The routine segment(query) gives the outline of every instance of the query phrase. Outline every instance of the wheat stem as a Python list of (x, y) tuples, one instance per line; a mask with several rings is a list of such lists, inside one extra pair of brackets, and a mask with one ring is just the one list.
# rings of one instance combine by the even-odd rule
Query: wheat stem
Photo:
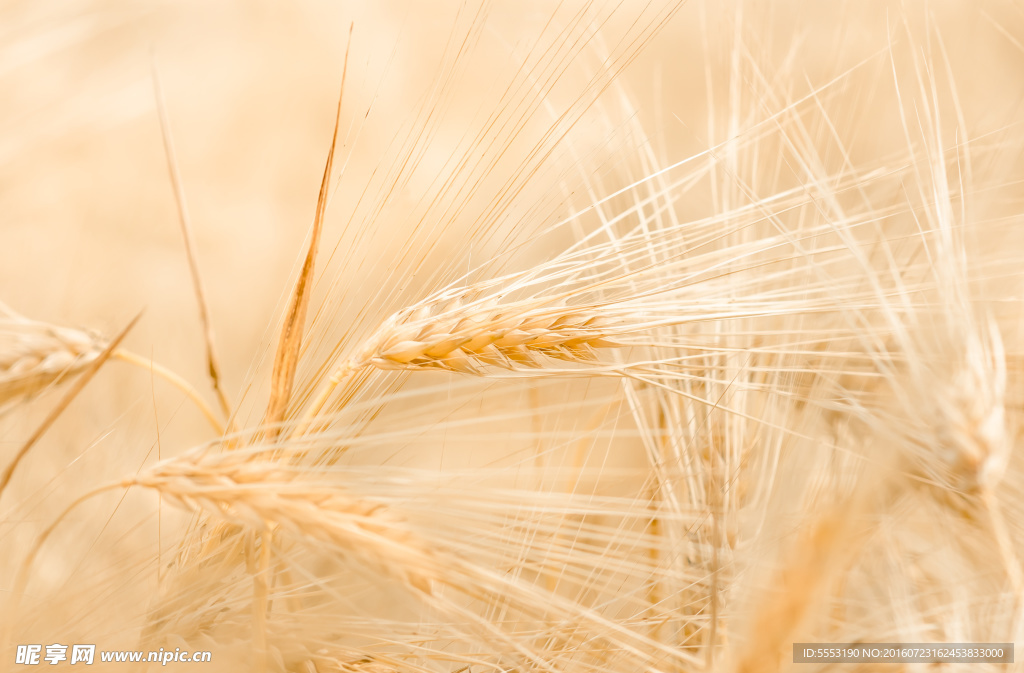
[(179, 214), (179, 223), (184, 241), (193, 287), (196, 297), (206, 348), (208, 373), (221, 410), (225, 418), (231, 418), (231, 406), (222, 387), (222, 378), (219, 361), (215, 346), (215, 336), (201, 275), (198, 265), (198, 257), (186, 201), (183, 184), (178, 166), (170, 125), (155, 63), (153, 63), (154, 92), (168, 167), (169, 174), (174, 192)]
[(184, 379), (173, 371), (157, 363), (153, 360), (123, 349), (116, 349), (111, 357), (152, 372), (166, 381), (182, 392), (194, 403), (218, 436), (222, 436), (225, 431), (225, 427), (195, 389)]

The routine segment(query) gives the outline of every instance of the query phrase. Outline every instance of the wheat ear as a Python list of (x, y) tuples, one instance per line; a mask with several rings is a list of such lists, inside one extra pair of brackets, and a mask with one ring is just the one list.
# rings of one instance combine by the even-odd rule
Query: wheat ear
[(98, 357), (106, 345), (105, 340), (95, 333), (31, 320), (13, 314), (7, 315), (0, 313), (0, 409), (7, 405), (32, 396), (84, 369)]
[(258, 531), (280, 530), (300, 538), (330, 544), (346, 554), (364, 560), (372, 567), (381, 569), (420, 591), (431, 594), (431, 583), (441, 575), (432, 548), (407, 529), (404, 521), (383, 504), (351, 496), (335, 487), (319, 487), (308, 482), (297, 483), (293, 473), (272, 462), (253, 462), (239, 452), (210, 457), (192, 454), (161, 463), (122, 483), (126, 486), (138, 485), (156, 490), (171, 501), (189, 510), (201, 510), (219, 519)]
[(551, 359), (579, 363), (599, 363), (599, 350), (625, 346), (620, 337), (646, 330), (665, 321), (643, 319), (639, 313), (614, 306), (566, 306), (534, 300), (502, 304), (495, 298), (484, 301), (469, 301), (470, 290), (449, 300), (427, 302), (402, 310), (388, 318), (354, 355), (333, 372), (314, 400), (306, 417), (306, 423), (319, 413), (337, 386), (350, 374), (369, 368), (392, 370), (442, 370), (480, 375), (490, 368), (524, 372), (543, 368)]
[(122, 340), (137, 322), (141, 315), (139, 314), (92, 360), (78, 380), (71, 386), (38, 426), (28, 440), (24, 442), (11, 461), (0, 475), (0, 498), (10, 482), (13, 474), (24, 457), (63, 412), (71, 402), (106, 362)]

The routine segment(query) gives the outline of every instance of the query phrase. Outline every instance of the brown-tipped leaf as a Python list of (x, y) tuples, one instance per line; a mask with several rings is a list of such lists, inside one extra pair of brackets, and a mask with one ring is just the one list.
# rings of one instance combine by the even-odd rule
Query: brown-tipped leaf
[[(313, 277), (314, 268), (329, 191), (330, 179), (337, 140), (349, 50), (346, 48), (341, 87), (332, 139), (321, 184), (309, 247), (298, 279), (290, 299), (280, 335), (273, 368), (270, 397), (264, 423), (270, 436), (276, 436), (280, 430), (274, 426), (283, 420), (290, 400), (301, 347), (305, 319)], [(350, 26), (350, 39), (352, 30)]]

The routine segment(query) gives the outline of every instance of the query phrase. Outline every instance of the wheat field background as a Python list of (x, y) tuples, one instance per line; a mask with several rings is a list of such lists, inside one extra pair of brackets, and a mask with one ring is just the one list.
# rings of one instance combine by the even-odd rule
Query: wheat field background
[[(793, 642), (1015, 643), (1024, 628), (1021, 424), (1024, 400), (1024, 8), (1013, 0), (868, 2), (124, 2), (117, 0), (11, 1), (0, 6), (0, 671), (33, 670), (18, 660), (18, 646), (95, 643), (98, 651), (211, 652), (211, 662), (93, 663), (91, 671), (712, 672), (1010, 670), (1009, 664), (793, 663)], [(44, 670), (79, 670), (68, 661), (39, 661)]]

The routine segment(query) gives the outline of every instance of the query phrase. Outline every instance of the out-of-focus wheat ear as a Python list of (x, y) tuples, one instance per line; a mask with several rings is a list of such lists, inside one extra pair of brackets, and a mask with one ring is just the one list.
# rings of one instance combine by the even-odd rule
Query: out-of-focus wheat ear
[[(965, 301), (947, 306), (947, 314), (933, 321), (910, 344), (907, 358), (909, 370), (898, 374), (889, 383), (904, 401), (901, 412), (885, 430), (890, 437), (902, 437), (908, 474), (934, 501), (991, 534), (1007, 577), (1018, 600), (1024, 605), (1024, 574), (1004, 519), (997, 491), (1006, 471), (1013, 441), (1007, 426), (1006, 402), (1006, 359), (998, 324), (992, 319), (977, 316), (974, 309)], [(957, 295), (955, 287), (949, 294)]]
[(18, 401), (32, 396), (62, 381), (83, 370), (103, 352), (106, 342), (101, 336), (81, 330), (53, 325), (28, 319), (11, 312), (0, 312), (0, 413)]
[(230, 423), (232, 408), (223, 389), (220, 364), (215, 345), (215, 336), (201, 275), (198, 266), (198, 258), (183, 186), (178, 166), (168, 117), (156, 66), (154, 61), (152, 67), (154, 91), (169, 174), (174, 192), (179, 214), (179, 222), (184, 242), (205, 341), (207, 360), (207, 371), (224, 418)]
[(301, 540), (327, 543), (344, 555), (367, 562), (368, 566), (400, 580), (412, 589), (430, 596), (432, 583), (442, 577), (442, 568), (433, 549), (410, 530), (403, 519), (383, 504), (351, 496), (337, 488), (296, 481), (293, 474), (274, 462), (255, 462), (244, 456), (234, 461), (233, 452), (209, 457), (193, 453), (158, 464), (123, 482), (125, 486), (137, 485), (158, 491), (171, 502), (189, 510), (199, 511), (259, 533), (275, 529), (275, 536), (293, 536)]
[(953, 402), (957, 408), (943, 410), (945, 418), (951, 423), (952, 431), (943, 432), (942, 437), (951, 443), (956, 457), (953, 461), (959, 482), (968, 484), (968, 492), (976, 492), (981, 506), (986, 512), (1003, 566), (1020, 607), (1024, 611), (1024, 574), (1003, 515), (996, 488), (1003, 478), (1010, 455), (1011, 439), (1007, 429), (1005, 406), (1006, 374), (1005, 352), (997, 323), (990, 319), (968, 336), (965, 351), (965, 370), (956, 381)]
[(264, 420), (267, 435), (272, 438), (277, 436), (280, 431), (278, 424), (283, 420), (290, 402), (295, 373), (299, 358), (316, 257), (329, 195), (330, 180), (339, 130), (349, 52), (354, 24), (349, 29), (349, 38), (344, 60), (342, 78), (336, 115), (331, 142), (319, 192), (309, 247), (285, 315), (279, 340), (272, 373), (270, 398)]
[(80, 393), (111, 355), (141, 316), (141, 313), (134, 318), (129, 323), (102, 351), (97, 354), (85, 368), (81, 375), (50, 412), (29, 438), (18, 451), (12, 461), (0, 476), (0, 499), (15, 470), (20, 462), (28, 452), (63, 412), (75, 397)]
[(782, 566), (768, 578), (768, 586), (754, 603), (746, 638), (731, 669), (732, 673), (772, 673), (780, 669), (794, 638), (811, 617), (816, 603), (828, 592), (829, 584), (847, 568), (867, 538), (868, 531), (862, 520), (875, 509), (878, 498), (888, 492), (889, 485), (884, 479), (870, 485), (862, 484), (859, 491), (834, 506), (812, 516), (782, 558)]

